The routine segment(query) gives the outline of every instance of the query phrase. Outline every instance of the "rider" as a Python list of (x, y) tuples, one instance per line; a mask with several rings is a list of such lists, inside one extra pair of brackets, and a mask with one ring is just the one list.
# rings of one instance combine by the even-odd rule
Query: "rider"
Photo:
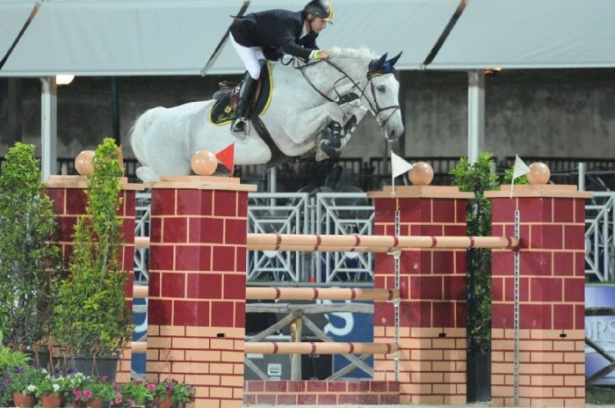
[(231, 131), (238, 137), (245, 138), (247, 131), (245, 113), (261, 71), (259, 60), (266, 59), (276, 61), (282, 57), (285, 52), (306, 61), (310, 60), (327, 59), (329, 54), (328, 50), (319, 50), (315, 42), (319, 32), (325, 28), (327, 22), (332, 23), (333, 9), (327, 0), (311, 0), (301, 11), (295, 12), (278, 9), (251, 13), (234, 21), (230, 28), (230, 40), (246, 68), (245, 80), (239, 92), (239, 99), (236, 111), (236, 119), (231, 127)]

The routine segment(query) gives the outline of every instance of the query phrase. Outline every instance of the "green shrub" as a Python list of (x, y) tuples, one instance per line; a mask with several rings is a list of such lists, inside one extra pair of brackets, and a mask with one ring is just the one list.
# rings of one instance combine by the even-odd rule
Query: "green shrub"
[(46, 187), (43, 183), (38, 160), (33, 157), (34, 145), (17, 143), (6, 152), (5, 164), (0, 175), (0, 283), (0, 338), (5, 345), (11, 344), (31, 350), (33, 343), (41, 341), (48, 333), (48, 325), (51, 320), (52, 308), (50, 290), (51, 274), (59, 269), (60, 253), (58, 246), (52, 244), (57, 228), (52, 202), (45, 192)]

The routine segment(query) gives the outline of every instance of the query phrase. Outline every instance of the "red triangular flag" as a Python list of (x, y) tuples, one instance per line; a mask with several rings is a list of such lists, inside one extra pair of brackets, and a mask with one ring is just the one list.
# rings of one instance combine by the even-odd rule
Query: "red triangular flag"
[(234, 170), (234, 142), (229, 145), (229, 146), (225, 148), (221, 151), (216, 154), (216, 158), (229, 169), (232, 177)]

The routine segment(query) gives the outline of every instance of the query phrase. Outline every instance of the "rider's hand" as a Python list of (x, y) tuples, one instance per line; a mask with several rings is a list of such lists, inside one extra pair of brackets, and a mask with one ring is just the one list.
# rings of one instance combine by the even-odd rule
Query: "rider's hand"
[(317, 60), (325, 60), (329, 58), (329, 51), (325, 49), (323, 50), (316, 50), (312, 51), (311, 56), (310, 54), (310, 59)]

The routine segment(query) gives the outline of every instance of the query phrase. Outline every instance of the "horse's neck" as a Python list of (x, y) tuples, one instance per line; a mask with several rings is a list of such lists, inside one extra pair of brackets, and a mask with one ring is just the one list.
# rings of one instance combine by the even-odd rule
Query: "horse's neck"
[(367, 63), (359, 59), (338, 58), (331, 60), (331, 64), (324, 62), (317, 63), (303, 68), (303, 72), (299, 69), (295, 69), (291, 68), (289, 74), (300, 77), (296, 79), (314, 87), (334, 99), (338, 96), (343, 96), (353, 91), (356, 92), (356, 84), (361, 84), (364, 80), (367, 69)]

